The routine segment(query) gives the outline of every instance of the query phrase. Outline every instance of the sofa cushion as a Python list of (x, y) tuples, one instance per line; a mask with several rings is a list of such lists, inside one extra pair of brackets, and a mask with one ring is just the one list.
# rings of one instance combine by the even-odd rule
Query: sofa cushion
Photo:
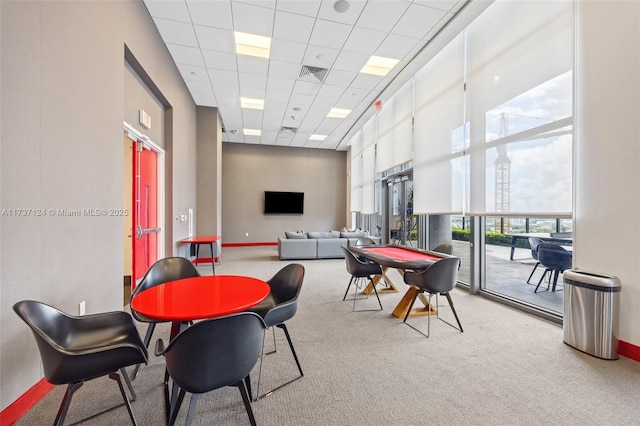
[(343, 238), (355, 238), (368, 237), (368, 232), (364, 231), (357, 231), (353, 232), (340, 232), (340, 237)]
[(289, 231), (285, 231), (285, 235), (287, 239), (307, 239), (307, 234), (305, 233)]
[(313, 239), (327, 239), (340, 238), (340, 232), (336, 231), (322, 232), (317, 232), (311, 231), (307, 233), (308, 238)]

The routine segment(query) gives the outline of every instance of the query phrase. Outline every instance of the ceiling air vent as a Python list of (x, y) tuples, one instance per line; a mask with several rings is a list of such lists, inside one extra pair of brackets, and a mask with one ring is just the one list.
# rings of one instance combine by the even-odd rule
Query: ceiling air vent
[(281, 126), (280, 132), (289, 133), (295, 134), (297, 132), (298, 128), (293, 127), (289, 127), (283, 126), (282, 128)]
[(325, 78), (329, 69), (303, 65), (300, 72), (299, 78), (308, 80), (312, 79), (317, 80), (322, 83)]

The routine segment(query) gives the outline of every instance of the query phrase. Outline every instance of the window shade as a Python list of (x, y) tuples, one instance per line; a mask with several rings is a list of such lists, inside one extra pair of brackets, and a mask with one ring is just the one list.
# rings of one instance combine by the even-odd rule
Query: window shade
[(377, 145), (378, 153), (377, 164), (379, 173), (390, 169), (394, 167), (411, 161), (413, 148), (412, 120), (413, 114), (413, 78), (394, 94), (387, 102), (383, 103), (381, 111), (377, 113), (378, 129)]
[(350, 208), (351, 212), (360, 212), (362, 208), (362, 132), (360, 129), (352, 138), (350, 142), (351, 160), (351, 168), (350, 177), (351, 189)]

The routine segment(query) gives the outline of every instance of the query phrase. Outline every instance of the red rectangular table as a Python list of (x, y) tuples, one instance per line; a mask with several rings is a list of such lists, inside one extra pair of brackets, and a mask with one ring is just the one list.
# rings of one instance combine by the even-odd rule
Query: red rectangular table
[[(388, 268), (396, 268), (402, 276), (405, 270), (419, 270), (427, 268), (438, 260), (452, 256), (443, 253), (427, 251), (399, 245), (369, 245), (371, 246), (349, 247), (356, 254), (380, 265), (382, 269), (383, 274), (374, 278), (373, 285), (377, 285), (383, 275), (390, 288), (384, 289), (378, 293), (393, 292), (398, 291), (386, 274)], [(392, 313), (395, 316), (400, 318), (404, 317), (418, 288), (411, 285)], [(422, 308), (414, 308), (408, 316), (429, 315), (437, 313), (436, 309), (430, 305), (427, 298), (421, 293), (420, 298), (426, 307)], [(364, 291), (368, 293), (373, 291), (370, 284)]]
[(186, 238), (179, 241), (182, 244), (186, 244), (185, 251), (185, 257), (190, 260), (190, 251), (191, 245), (196, 245), (196, 251), (195, 264), (198, 265), (199, 257), (199, 249), (201, 244), (206, 244), (210, 246), (211, 256), (211, 260), (213, 271), (214, 276), (215, 274), (215, 259), (220, 257), (218, 253), (217, 246), (217, 242), (222, 238), (221, 235), (213, 235), (209, 236), (195, 236)]

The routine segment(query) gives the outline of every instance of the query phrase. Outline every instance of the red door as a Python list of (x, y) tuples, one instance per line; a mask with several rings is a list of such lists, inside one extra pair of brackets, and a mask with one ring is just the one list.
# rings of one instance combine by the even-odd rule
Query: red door
[(158, 172), (157, 168), (158, 160), (158, 153), (151, 149), (145, 148), (142, 143), (138, 141), (132, 145), (133, 153), (133, 215), (132, 219), (133, 227), (133, 257), (132, 268), (133, 272), (132, 287), (141, 279), (149, 268), (157, 259), (158, 235), (159, 230), (158, 223), (158, 193), (157, 186)]

